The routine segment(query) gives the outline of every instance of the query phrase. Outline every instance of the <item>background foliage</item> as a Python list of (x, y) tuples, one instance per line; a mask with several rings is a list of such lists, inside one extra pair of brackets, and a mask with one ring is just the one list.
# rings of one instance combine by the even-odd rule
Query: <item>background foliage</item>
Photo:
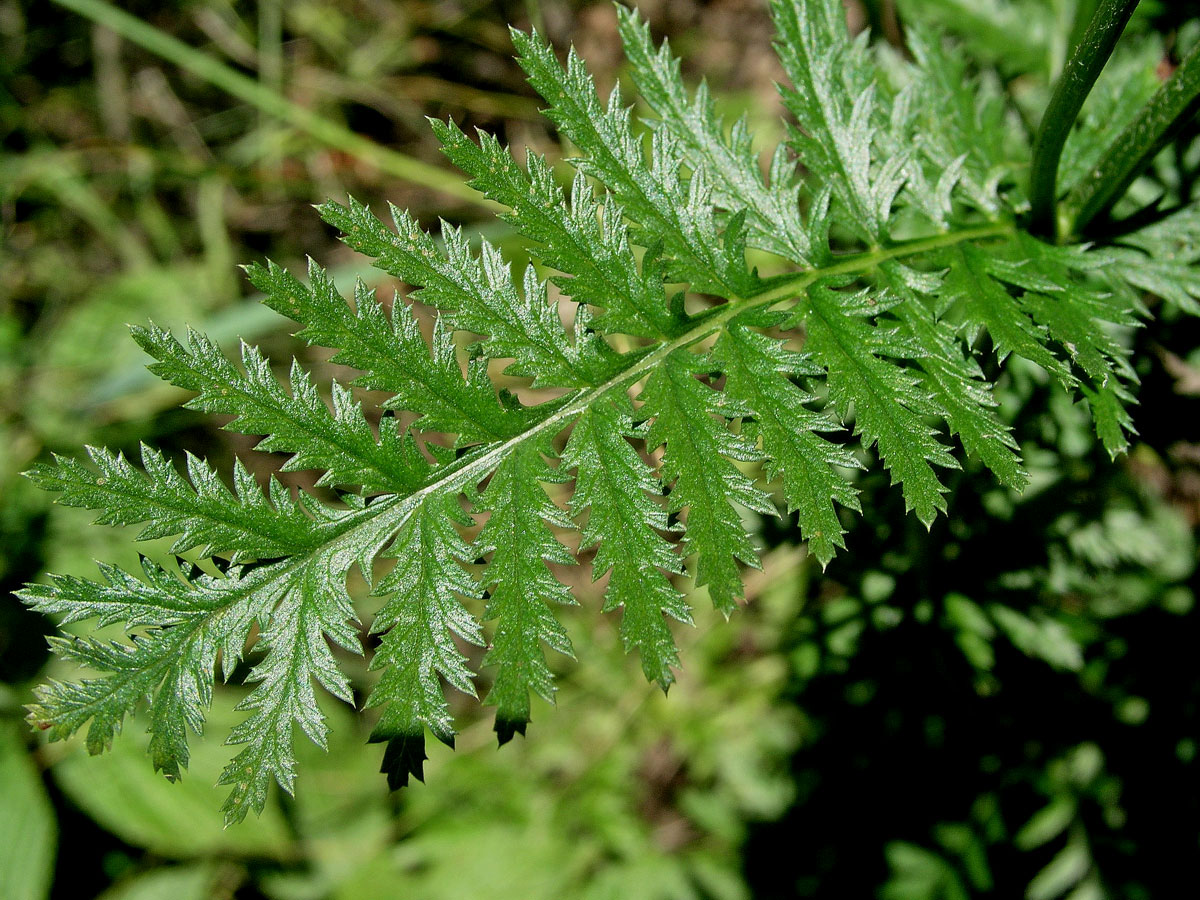
[[(191, 771), (178, 785), (150, 774), (136, 727), (105, 757), (88, 758), (77, 743), (39, 745), (20, 722), (31, 684), (46, 675), (45, 622), (21, 609), (8, 591), (45, 570), (91, 576), (93, 558), (137, 565), (134, 535), (87, 526), (89, 513), (58, 506), (15, 474), (37, 459), (90, 442), (131, 450), (144, 438), (178, 456), (186, 446), (224, 466), (250, 442), (177, 405), (181, 396), (150, 377), (124, 323), (191, 324), (231, 347), (239, 336), (291, 354), (285, 322), (256, 302), (234, 266), (269, 255), (295, 269), (308, 251), (348, 279), (373, 272), (336, 244), (307, 205), (351, 193), (374, 206), (390, 199), (425, 222), (473, 220), (481, 212), (455, 196), (456, 176), (408, 183), (352, 145), (295, 126), (49, 3), (0, 2), (0, 129), (0, 498), (0, 897), (454, 897), (465, 887), (497, 897), (810, 897), (1155, 897), (1181, 882), (1200, 842), (1200, 797), (1194, 778), (1200, 686), (1189, 660), (1197, 631), (1195, 527), (1200, 519), (1200, 447), (1190, 432), (1200, 387), (1195, 320), (1160, 318), (1136, 336), (1143, 366), (1136, 448), (1114, 464), (1095, 444), (1085, 414), (1030, 368), (1013, 367), (1000, 388), (1004, 417), (1015, 421), (1033, 483), (1019, 498), (969, 470), (952, 485), (949, 513), (927, 535), (879, 474), (862, 484), (864, 517), (848, 519), (850, 549), (822, 574), (786, 526), (764, 523), (765, 568), (747, 586), (748, 609), (720, 627), (706, 618), (680, 633), (685, 667), (668, 701), (643, 681), (589, 584), (574, 585), (591, 622), (575, 631), (579, 663), (561, 667), (558, 711), (535, 715), (536, 735), (494, 752), (489, 715), (463, 708), (457, 752), (430, 762), (431, 785), (388, 796), (363, 725), (336, 708), (329, 755), (307, 747), (296, 801), (274, 798), (261, 818), (224, 831), (216, 782), (224, 750), (197, 742)], [(537, 24), (557, 46), (574, 41), (595, 70), (617, 77), (615, 16), (607, 4), (451, 4), (404, 0), (231, 3), (125, 4), (125, 8), (324, 120), (436, 166), (437, 154), (423, 114), (486, 126), (510, 142), (560, 156), (511, 57), (505, 23)], [(917, 0), (850, 6), (851, 17), (898, 42), (897, 20), (919, 15), (950, 27), (1032, 112), (1066, 53), (1075, 3)], [(748, 3), (639, 3), (660, 35), (747, 110), (761, 131), (777, 114), (765, 12)], [(1146, 5), (1135, 26), (1164, 67), (1199, 35), (1186, 4)], [(1190, 133), (1161, 158), (1156, 177), (1190, 197), (1195, 157)], [(1103, 129), (1109, 117), (1103, 80), (1081, 127)], [(212, 717), (219, 732), (242, 691), (219, 690)], [(1109, 87), (1147, 67), (1128, 57), (1106, 76)], [(337, 367), (309, 355), (317, 375)]]

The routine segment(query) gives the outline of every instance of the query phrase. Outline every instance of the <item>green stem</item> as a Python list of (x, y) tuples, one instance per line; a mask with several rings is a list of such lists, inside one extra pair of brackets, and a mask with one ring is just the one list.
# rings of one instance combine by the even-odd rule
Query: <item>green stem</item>
[(495, 209), (495, 205), (467, 186), (465, 182), (449, 171), (378, 144), (293, 102), (262, 84), (228, 67), (221, 62), (102, 0), (52, 0), (60, 5), (110, 29), (128, 40), (190, 72), (267, 114), (277, 118), (306, 133), (320, 142), (369, 163), (383, 172), (408, 182), (435, 189), (456, 199)]
[(1066, 50), (1068, 54), (1081, 42), (1088, 26), (1092, 20), (1099, 4), (1099, 0), (1077, 0), (1074, 21), (1068, 39)]
[(1109, 147), (1099, 162), (1073, 192), (1069, 206), (1078, 210), (1074, 216), (1072, 232), (1078, 234), (1098, 217), (1103, 217), (1125, 193), (1132, 182), (1191, 119), (1200, 109), (1200, 46), (1191, 52), (1172, 76), (1156, 93), (1136, 118)]
[(1032, 230), (1050, 238), (1056, 237), (1057, 172), (1064, 144), (1087, 96), (1111, 54), (1138, 0), (1100, 0), (1096, 12), (1078, 44), (1073, 50), (1041, 121), (1033, 150), (1030, 189)]

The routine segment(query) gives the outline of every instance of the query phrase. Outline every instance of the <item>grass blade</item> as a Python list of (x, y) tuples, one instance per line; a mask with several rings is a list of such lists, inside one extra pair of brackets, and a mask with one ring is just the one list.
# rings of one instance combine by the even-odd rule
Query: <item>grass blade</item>
[(470, 188), (453, 173), (376, 143), (289, 100), (269, 87), (226, 66), (221, 62), (103, 0), (52, 0), (60, 5), (110, 29), (126, 39), (196, 75), (258, 109), (291, 125), (323, 143), (369, 163), (390, 175), (411, 183), (433, 188), (460, 201), (465, 201), (492, 209), (494, 205)]

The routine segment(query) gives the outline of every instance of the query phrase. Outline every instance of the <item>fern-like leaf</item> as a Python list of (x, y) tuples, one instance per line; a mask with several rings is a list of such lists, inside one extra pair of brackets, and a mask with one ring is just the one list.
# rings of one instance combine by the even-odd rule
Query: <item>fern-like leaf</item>
[(293, 360), (287, 387), (273, 375), (270, 364), (255, 347), (242, 345), (242, 372), (237, 369), (207, 337), (191, 331), (186, 346), (161, 328), (133, 328), (134, 339), (157, 361), (148, 368), (166, 381), (198, 394), (185, 405), (208, 412), (235, 416), (227, 428), (248, 434), (263, 435), (258, 450), (293, 453), (281, 471), (321, 470), (320, 485), (358, 485), (369, 491), (405, 492), (420, 484), (426, 465), (412, 443), (401, 436), (393, 419), (383, 418), (378, 441), (349, 390), (335, 383), (332, 388), (332, 412), (326, 405), (306, 372)]
[[(446, 154), (528, 242), (533, 264), (515, 272), (500, 250), (443, 222), (435, 236), (395, 208), (387, 224), (355, 200), (319, 208), (348, 243), (408, 287), (388, 306), (359, 282), (347, 301), (324, 268), (310, 262), (306, 282), (272, 262), (246, 270), (270, 307), (300, 324), (299, 337), (361, 374), (326, 391), (295, 362), (283, 378), (260, 351), (244, 346), (237, 364), (200, 334), (181, 340), (154, 326), (133, 330), (159, 376), (195, 394), (189, 406), (233, 417), (227, 428), (262, 437), (257, 449), (288, 454), (285, 470), (313, 469), (339, 499), (322, 501), (269, 479), (265, 492), (239, 462), (228, 486), (206, 462), (187, 455), (185, 475), (161, 453), (144, 447), (139, 468), (117, 452), (90, 449), (91, 464), (59, 456), (29, 474), (68, 505), (98, 510), (101, 523), (143, 526), (142, 538), (174, 537), (173, 551), (209, 562), (145, 563), (139, 576), (102, 563), (100, 581), (54, 575), (20, 593), (30, 606), (66, 621), (125, 625), (128, 639), (54, 638), (55, 652), (91, 673), (40, 688), (29, 717), (59, 740), (86, 729), (88, 750), (103, 751), (138, 706), (147, 705), (152, 763), (173, 778), (188, 764), (188, 733), (202, 730), (214, 682), (251, 653), (247, 693), (231, 741), (241, 748), (224, 773), (229, 822), (263, 808), (272, 782), (294, 789), (296, 732), (324, 744), (317, 688), (345, 701), (364, 690), (391, 785), (423, 777), (427, 733), (452, 746), (456, 728), (444, 687), (476, 696), (469, 644), (481, 646), (500, 743), (526, 731), (535, 697), (554, 699), (548, 649), (570, 656), (573, 644), (556, 612), (573, 600), (558, 567), (589, 563), (626, 648), (637, 651), (646, 677), (667, 689), (681, 664), (671, 622), (691, 623), (686, 574), (727, 614), (743, 599), (742, 567), (756, 565), (759, 518), (779, 514), (770, 483), (822, 564), (845, 543), (843, 517), (859, 510), (855, 470), (881, 463), (924, 524), (948, 508), (941, 471), (960, 467), (956, 445), (1016, 491), (1028, 481), (1011, 426), (992, 398), (992, 373), (1015, 354), (1044, 369), (1052, 385), (1087, 401), (1102, 445), (1114, 454), (1128, 446), (1135, 372), (1127, 338), (1158, 294), (1179, 314), (1200, 312), (1196, 204), (1111, 246), (1054, 246), (1027, 234), (1021, 175), (1029, 166), (1029, 138), (995, 77), (973, 75), (935, 35), (913, 32), (913, 61), (877, 60), (866, 36), (851, 37), (840, 0), (772, 0), (789, 123), (764, 177), (746, 120), (725, 124), (705, 86), (689, 92), (669, 49), (629, 10), (618, 17), (634, 80), (656, 120), (645, 128), (616, 88), (605, 104), (573, 49), (564, 64), (537, 34), (512, 33), (520, 64), (548, 105), (548, 118), (579, 152), (569, 190), (542, 156), (518, 157), (486, 133), (472, 139), (451, 121), (431, 123)], [(383, 605), (370, 623), (376, 683), (351, 683), (334, 650), (362, 650), (347, 579), (356, 570)], [(354, 387), (385, 393), (378, 416), (355, 400)]]
[(541, 484), (565, 482), (565, 476), (545, 463), (543, 456), (552, 450), (530, 442), (501, 462), (475, 508), (491, 512), (472, 551), (479, 557), (491, 556), (480, 583), (490, 592), (483, 618), (497, 622), (491, 645), (483, 664), (497, 667), (496, 679), (485, 701), (497, 707), (495, 727), (501, 744), (511, 739), (515, 731), (523, 734), (530, 717), (530, 692), (553, 701), (553, 679), (542, 649), (543, 644), (565, 655), (573, 656), (570, 638), (554, 615), (553, 606), (574, 604), (570, 591), (552, 575), (546, 563), (570, 565), (575, 561), (566, 548), (555, 538), (546, 525), (572, 528), (570, 518), (550, 500)]
[[(464, 520), (455, 498), (435, 494), (417, 505), (401, 529), (389, 553), (398, 559), (394, 570), (376, 586), (376, 593), (392, 596), (373, 620), (372, 631), (384, 634), (371, 666), (385, 670), (367, 705), (386, 706), (370, 738), (374, 741), (389, 741), (409, 747), (422, 747), (426, 728), (447, 745), (453, 746), (455, 730), (439, 679), (468, 695), (477, 696), (467, 661), (454, 644), (453, 635), (475, 644), (484, 643), (479, 623), (462, 604), (462, 597), (478, 597), (478, 588), (461, 564), (471, 560), (470, 548), (456, 531), (453, 523)], [(420, 778), (421, 771), (410, 768), (407, 754), (402, 759), (406, 767), (387, 772), (390, 784), (405, 784), (410, 773)]]
[(731, 432), (725, 419), (748, 414), (750, 409), (734, 403), (730, 395), (714, 390), (696, 377), (708, 368), (708, 360), (690, 353), (678, 352), (667, 356), (651, 377), (642, 395), (645, 404), (640, 413), (652, 420), (645, 439), (650, 449), (665, 446), (662, 467), (663, 479), (671, 488), (669, 499), (671, 512), (688, 511), (684, 543), (687, 553), (697, 553), (696, 584), (707, 585), (715, 607), (729, 615), (742, 591), (738, 562), (758, 566), (758, 556), (742, 524), (736, 505), (764, 514), (776, 513), (768, 498), (734, 463), (761, 460), (761, 454), (745, 437)]
[(915, 345), (906, 344), (899, 332), (868, 321), (886, 309), (887, 302), (867, 290), (852, 292), (834, 289), (827, 284), (817, 284), (809, 291), (808, 348), (827, 371), (831, 395), (842, 418), (848, 419), (853, 409), (855, 428), (868, 442), (876, 444), (881, 457), (891, 472), (893, 483), (903, 484), (906, 505), (925, 523), (930, 525), (938, 512), (945, 510), (945, 488), (932, 467), (956, 468), (960, 467), (926, 422), (926, 418), (943, 414), (915, 371), (895, 363), (893, 357), (918, 358), (921, 352)]
[(295, 760), (292, 748), (294, 725), (323, 749), (326, 745), (327, 728), (313, 689), (317, 684), (346, 703), (353, 703), (352, 687), (331, 653), (329, 642), (355, 653), (361, 653), (351, 602), (342, 578), (320, 560), (299, 570), (286, 588), (287, 594), (274, 609), (256, 647), (266, 653), (261, 662), (252, 669), (247, 680), (257, 685), (237, 708), (253, 712), (230, 733), (228, 744), (244, 745), (222, 773), (218, 783), (234, 787), (224, 807), (227, 818), (240, 819), (251, 809), (261, 813), (272, 781), (291, 791), (295, 776)]
[[(264, 496), (254, 479), (240, 462), (234, 464), (234, 490), (229, 490), (209, 464), (189, 453), (186, 458), (188, 478), (184, 478), (161, 453), (143, 444), (140, 451), (144, 471), (136, 470), (123, 455), (100, 448), (87, 448), (95, 469), (67, 457), (56, 457), (53, 465), (37, 464), (27, 474), (39, 487), (58, 492), (60, 504), (102, 511), (96, 522), (111, 525), (147, 524), (138, 537), (143, 540), (178, 535), (171, 549), (178, 554), (198, 548), (204, 557), (220, 553), (233, 561), (282, 557), (305, 552), (317, 546), (323, 538), (319, 522), (307, 513), (274, 478), (269, 483), (269, 498)], [(317, 502), (305, 497), (309, 512), (322, 515)]]
[(871, 245), (877, 245), (887, 236), (892, 204), (903, 183), (904, 156), (894, 156), (879, 162), (871, 151), (876, 135), (877, 84), (874, 70), (867, 56), (866, 35), (854, 42), (846, 31), (844, 9), (839, 0), (773, 0), (771, 8), (777, 31), (776, 48), (793, 87), (784, 91), (784, 102), (796, 118), (799, 126), (789, 127), (790, 142), (805, 166), (825, 177), (836, 201), (831, 212), (836, 220)]
[(622, 610), (621, 634), (627, 648), (637, 648), (647, 678), (658, 682), (665, 690), (674, 680), (672, 669), (680, 664), (675, 642), (663, 615), (688, 624), (692, 621), (690, 608), (667, 576), (682, 571), (681, 560), (661, 533), (673, 530), (661, 502), (656, 499), (663, 489), (655, 474), (640, 458), (627, 439), (642, 436), (643, 431), (634, 427), (629, 412), (612, 403), (600, 403), (580, 415), (564, 452), (563, 465), (578, 472), (572, 507), (576, 515), (587, 514), (581, 545), (585, 548), (599, 544), (593, 564), (593, 576), (609, 575), (604, 611)]
[(431, 347), (426, 341), (415, 318), (406, 310), (394, 312), (390, 320), (373, 293), (360, 283), (355, 286), (353, 307), (349, 306), (323, 268), (310, 263), (308, 287), (276, 264), (251, 266), (247, 269), (251, 282), (266, 295), (267, 305), (306, 326), (298, 334), (310, 344), (339, 349), (331, 361), (359, 369), (365, 373), (354, 381), (354, 385), (395, 395), (382, 405), (386, 410), (408, 410), (421, 413), (425, 430), (456, 434), (464, 444), (514, 435), (520, 431), (523, 423), (515, 412), (501, 406), (483, 368), (476, 365), (464, 379), (448, 330), (439, 322), (434, 325)]
[(659, 117), (658, 127), (689, 149), (689, 158), (703, 163), (711, 177), (714, 202), (730, 212), (744, 211), (749, 243), (800, 264), (811, 262), (823, 251), (819, 225), (814, 229), (803, 223), (798, 200), (800, 187), (794, 165), (788, 160), (785, 148), (779, 146), (771, 162), (769, 183), (764, 180), (745, 118), (737, 120), (727, 134), (704, 82), (690, 98), (681, 76), (679, 60), (674, 59), (666, 42), (655, 52), (649, 28), (632, 10), (618, 7), (619, 29), (640, 95)]
[(671, 263), (672, 279), (690, 282), (698, 290), (722, 295), (747, 287), (741, 233), (729, 232), (720, 235), (711, 203), (711, 186), (704, 169), (697, 169), (690, 181), (685, 179), (683, 145), (667, 131), (655, 131), (649, 159), (633, 130), (630, 110), (624, 106), (619, 89), (614, 89), (605, 107), (600, 103), (590, 74), (572, 49), (565, 68), (558, 63), (552, 48), (536, 35), (512, 31), (519, 61), (532, 85), (550, 105), (545, 113), (585, 155), (573, 162), (582, 173), (595, 177), (613, 193), (626, 215), (662, 247)]
[(760, 439), (768, 460), (765, 471), (773, 478), (781, 479), (789, 512), (797, 512), (799, 525), (811, 551), (824, 566), (843, 545), (844, 530), (834, 503), (857, 512), (860, 508), (856, 490), (836, 469), (861, 469), (861, 463), (845, 448), (822, 438), (821, 433), (839, 430), (839, 426), (827, 413), (814, 411), (809, 407), (816, 399), (793, 382), (792, 378), (821, 376), (823, 370), (808, 356), (786, 349), (781, 342), (754, 329), (779, 323), (779, 315), (758, 313), (736, 320), (717, 342), (712, 358), (726, 376), (725, 394), (754, 413), (743, 420), (743, 432), (751, 438)]

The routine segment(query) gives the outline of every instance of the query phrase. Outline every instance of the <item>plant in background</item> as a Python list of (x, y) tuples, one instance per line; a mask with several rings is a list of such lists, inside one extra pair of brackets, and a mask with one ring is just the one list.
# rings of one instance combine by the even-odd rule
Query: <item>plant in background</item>
[[(1149, 445), (1141, 444), (1131, 465), (1109, 465), (1089, 438), (1086, 412), (1066, 405), (1030, 364), (1017, 361), (996, 393), (1004, 408), (1021, 410), (1014, 430), (1026, 455), (1032, 484), (1020, 497), (996, 487), (982, 470), (958, 473), (950, 517), (939, 518), (929, 538), (906, 517), (875, 476), (863, 486), (865, 514), (846, 537), (857, 553), (837, 558), (810, 588), (807, 608), (782, 639), (791, 649), (794, 703), (814, 722), (793, 764), (802, 796), (781, 822), (764, 825), (749, 846), (763, 856), (796, 843), (807, 848), (790, 865), (807, 880), (803, 896), (853, 896), (884, 883), (879, 896), (901, 900), (973, 897), (1135, 896), (1152, 894), (1159, 869), (1149, 876), (1135, 831), (1155, 821), (1143, 798), (1185, 777), (1194, 754), (1195, 685), (1187, 662), (1177, 661), (1194, 609), (1195, 538), (1184, 516), (1128, 471), (1153, 459)], [(859, 848), (883, 846), (891, 876), (864, 870)], [(1167, 859), (1195, 840), (1186, 827), (1168, 828), (1161, 854)], [(1182, 400), (1157, 395), (1143, 422)], [(1184, 797), (1176, 821), (1189, 821), (1189, 798)], [(869, 824), (856, 812), (866, 805), (873, 809)]]
[[(999, 364), (1017, 355), (1083, 402), (1108, 453), (1126, 450), (1135, 374), (1127, 344), (1148, 289), (1188, 314), (1200, 310), (1191, 242), (1199, 214), (1186, 196), (1170, 215), (1154, 206), (1115, 222), (1119, 196), (1192, 113), (1200, 66), (1193, 52), (1147, 104), (1110, 116), (1096, 155), (1070, 150), (1070, 127), (1136, 3), (1101, 1), (1069, 59), (1034, 142), (992, 82), (968, 77), (963, 61), (933, 33), (911, 32), (912, 64), (881, 55), (848, 33), (840, 0), (775, 0), (776, 48), (790, 84), (782, 93), (793, 118), (764, 178), (746, 122), (723, 123), (705, 87), (689, 93), (666, 44), (657, 48), (635, 12), (620, 10), (620, 29), (638, 92), (652, 114), (646, 134), (617, 90), (603, 103), (575, 53), (563, 65), (536, 33), (512, 32), (521, 63), (559, 132), (578, 150), (575, 179), (565, 191), (544, 158), (519, 159), (487, 133), (472, 139), (451, 122), (432, 123), (447, 155), (523, 238), (540, 265), (515, 274), (496, 248), (443, 223), (439, 241), (396, 208), (389, 227), (355, 201), (320, 207), (348, 244), (416, 291), (389, 308), (360, 284), (349, 303), (316, 263), (304, 281), (273, 263), (247, 270), (270, 307), (302, 324), (299, 336), (363, 373), (352, 385), (388, 394), (375, 430), (348, 387), (333, 383), (331, 404), (298, 364), (282, 379), (252, 346), (236, 365), (199, 333), (181, 341), (154, 325), (133, 330), (160, 377), (197, 395), (188, 406), (234, 417), (228, 428), (264, 437), (257, 448), (290, 454), (285, 470), (316, 469), (330, 496), (260, 487), (239, 463), (230, 489), (207, 462), (189, 455), (186, 478), (160, 452), (143, 447), (140, 469), (119, 454), (92, 448), (90, 465), (66, 458), (32, 469), (32, 479), (109, 524), (146, 523), (142, 538), (176, 536), (177, 566), (145, 561), (140, 576), (102, 564), (102, 581), (56, 576), (21, 593), (36, 610), (130, 629), (129, 639), (54, 638), (55, 651), (100, 676), (42, 687), (29, 719), (60, 739), (86, 727), (89, 751), (100, 752), (147, 697), (152, 762), (172, 779), (188, 764), (188, 731), (202, 730), (216, 672), (227, 678), (252, 653), (245, 717), (228, 738), (242, 748), (224, 772), (229, 822), (263, 806), (271, 782), (293, 789), (295, 726), (321, 745), (327, 737), (316, 685), (351, 703), (354, 690), (330, 647), (362, 652), (347, 578), (356, 569), (382, 603), (369, 628), (379, 641), (370, 665), (380, 673), (366, 704), (381, 708), (372, 739), (386, 743), (384, 769), (394, 787), (422, 774), (426, 730), (452, 746), (455, 728), (442, 683), (473, 696), (475, 678), (457, 641), (484, 646), (500, 743), (525, 730), (532, 693), (551, 701), (555, 689), (544, 651), (573, 652), (554, 609), (573, 598), (548, 565), (589, 564), (648, 678), (668, 688), (679, 660), (668, 620), (692, 619), (678, 580), (687, 571), (726, 615), (743, 596), (741, 567), (758, 565), (754, 517), (794, 513), (811, 553), (824, 564), (844, 545), (843, 515), (860, 507), (854, 480), (878, 458), (912, 514), (928, 527), (946, 507), (945, 473), (972, 458), (1017, 491), (1030, 479), (992, 392)], [(415, 301), (437, 312), (428, 340)], [(455, 341), (470, 335), (465, 373)], [(516, 378), (530, 390), (501, 389)]]

